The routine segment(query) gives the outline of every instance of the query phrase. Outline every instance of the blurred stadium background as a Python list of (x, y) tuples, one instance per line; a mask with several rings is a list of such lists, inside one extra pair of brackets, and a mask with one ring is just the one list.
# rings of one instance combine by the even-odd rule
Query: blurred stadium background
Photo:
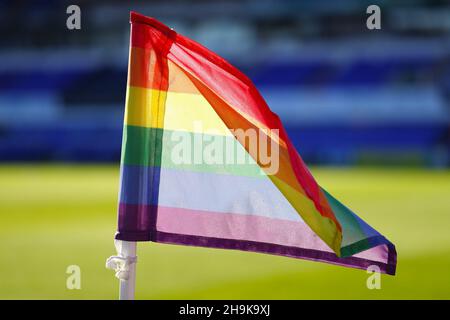
[[(418, 0), (376, 1), (354, 0), (277, 1), (273, 0), (213, 1), (58, 1), (54, 0), (24, 1), (0, 1), (0, 192), (0, 279), (0, 298), (114, 298), (117, 290), (113, 274), (103, 269), (104, 259), (113, 252), (112, 239), (114, 231), (122, 123), (127, 71), (130, 9), (152, 16), (224, 56), (252, 79), (271, 107), (282, 119), (292, 140), (307, 163), (313, 165), (320, 182), (399, 246), (399, 276), (385, 279), (389, 288), (376, 292), (366, 290), (364, 272), (275, 257), (203, 249), (153, 245), (149, 247), (140, 246), (142, 259), (138, 297), (163, 298), (450, 298), (450, 200), (450, 116), (450, 2), (442, 0)], [(65, 290), (65, 268), (70, 264), (81, 264), (86, 285), (78, 292)], [(381, 6), (382, 30), (366, 29), (366, 9), (371, 3)], [(81, 7), (81, 30), (68, 30), (66, 9), (72, 3)], [(424, 278), (422, 271), (434, 269), (434, 278)]]

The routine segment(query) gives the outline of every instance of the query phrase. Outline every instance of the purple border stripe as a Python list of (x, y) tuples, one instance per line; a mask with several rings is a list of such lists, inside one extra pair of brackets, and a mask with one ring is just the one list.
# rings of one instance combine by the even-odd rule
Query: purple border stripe
[(352, 267), (360, 269), (366, 269), (371, 265), (377, 265), (381, 272), (391, 275), (395, 275), (396, 269), (395, 264), (392, 264), (393, 260), (387, 263), (383, 263), (355, 257), (339, 258), (333, 253), (316, 250), (285, 246), (251, 241), (227, 239), (222, 239), (207, 237), (174, 234), (162, 232), (156, 232), (156, 242), (164, 243), (206, 247), (213, 248), (232, 249), (271, 254), (285, 256), (329, 263), (342, 266)]
[(381, 272), (391, 275), (395, 275), (396, 271), (396, 253), (394, 248), (389, 248), (389, 258), (388, 263), (384, 263), (356, 257), (339, 258), (334, 253), (321, 251), (317, 250), (293, 247), (251, 241), (228, 239), (176, 234), (157, 231), (153, 234), (117, 232), (115, 238), (119, 240), (132, 241), (149, 241), (152, 236), (155, 238), (154, 242), (170, 244), (174, 244), (224, 249), (230, 249), (277, 255), (316, 261), (329, 263), (342, 266), (356, 268), (365, 270), (371, 265), (375, 265), (379, 267)]

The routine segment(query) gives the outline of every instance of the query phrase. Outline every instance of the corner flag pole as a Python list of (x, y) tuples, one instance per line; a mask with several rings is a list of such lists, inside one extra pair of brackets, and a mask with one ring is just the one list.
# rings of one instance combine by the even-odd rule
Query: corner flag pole
[(115, 245), (118, 255), (109, 257), (106, 262), (106, 268), (112, 269), (116, 271), (116, 276), (120, 281), (120, 287), (119, 300), (134, 300), (135, 294), (136, 266), (137, 259), (136, 254), (136, 250), (137, 246), (136, 242), (125, 241), (119, 240), (115, 240)]

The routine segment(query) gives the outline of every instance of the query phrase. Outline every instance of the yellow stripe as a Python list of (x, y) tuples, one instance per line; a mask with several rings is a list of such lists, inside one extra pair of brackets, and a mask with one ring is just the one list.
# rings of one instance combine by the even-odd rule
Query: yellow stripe
[(322, 240), (339, 256), (342, 238), (342, 233), (337, 228), (334, 222), (330, 219), (321, 215), (319, 211), (316, 208), (313, 201), (274, 175), (270, 175), (269, 177), (275, 185), (301, 217)]
[(128, 125), (138, 126), (145, 127), (153, 127), (159, 123), (157, 123), (158, 115), (158, 102), (157, 100), (161, 91), (155, 90), (148, 90), (129, 86), (127, 89), (126, 100), (126, 105), (124, 119), (124, 123)]
[(163, 128), (167, 130), (187, 131), (192, 132), (228, 136), (232, 136), (232, 134), (204, 97), (199, 94), (161, 91), (165, 96), (165, 101), (164, 122), (160, 121), (156, 122), (157, 116), (157, 108), (151, 107), (157, 104), (158, 90), (129, 86), (127, 91), (125, 117), (125, 124), (130, 125), (144, 127)]

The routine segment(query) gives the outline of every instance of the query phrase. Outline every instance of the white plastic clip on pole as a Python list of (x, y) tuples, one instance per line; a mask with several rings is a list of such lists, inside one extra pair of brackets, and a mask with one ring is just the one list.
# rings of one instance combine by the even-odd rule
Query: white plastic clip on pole
[(106, 267), (116, 271), (116, 276), (120, 281), (120, 300), (133, 300), (135, 295), (136, 261), (137, 263), (136, 250), (136, 242), (132, 242), (119, 240), (115, 240), (115, 245), (118, 255), (109, 257), (106, 262)]

